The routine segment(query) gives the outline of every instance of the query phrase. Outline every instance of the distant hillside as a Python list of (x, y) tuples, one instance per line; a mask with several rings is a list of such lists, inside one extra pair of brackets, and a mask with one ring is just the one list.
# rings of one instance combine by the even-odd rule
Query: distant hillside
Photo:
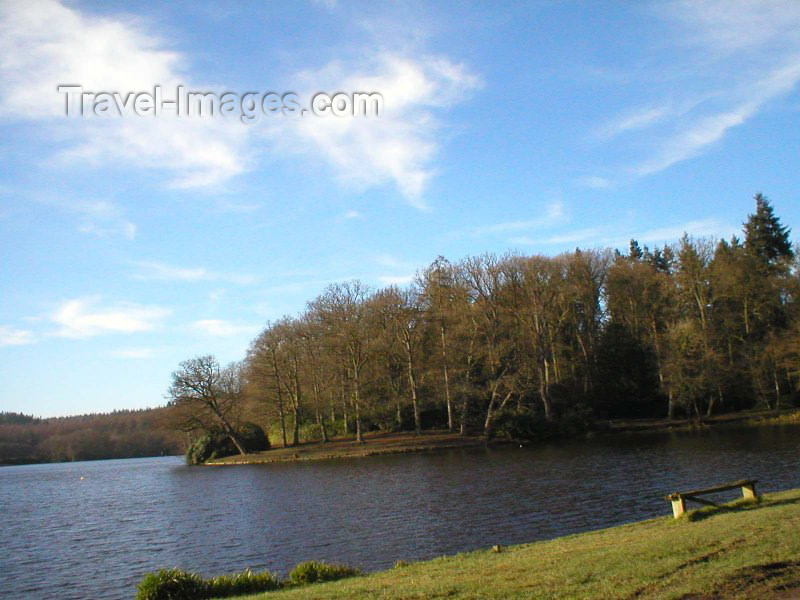
[(181, 434), (169, 428), (166, 422), (167, 408), (157, 408), (131, 411), (117, 411), (107, 414), (93, 414), (58, 418), (42, 419), (22, 414), (6, 412), (0, 413), (0, 464), (17, 464), (37, 462), (52, 462), (171, 455), (182, 454), (183, 442)]

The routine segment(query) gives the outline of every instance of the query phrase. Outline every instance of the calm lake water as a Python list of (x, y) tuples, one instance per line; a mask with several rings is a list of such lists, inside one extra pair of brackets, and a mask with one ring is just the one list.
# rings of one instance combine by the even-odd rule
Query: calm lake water
[(21, 466), (0, 468), (0, 598), (110, 599), (135, 597), (135, 585), (145, 572), (172, 565), (210, 575), (248, 568), (273, 570), (285, 575), (294, 564), (309, 559), (343, 562), (369, 570), (383, 569), (402, 559), (408, 561), (484, 547), (543, 539), (671, 513), (662, 496), (672, 491), (751, 477), (761, 480), (760, 492), (800, 487), (800, 426), (721, 430), (698, 433), (641, 434), (533, 449), (474, 449), (332, 461), (232, 467), (186, 467), (178, 457)]

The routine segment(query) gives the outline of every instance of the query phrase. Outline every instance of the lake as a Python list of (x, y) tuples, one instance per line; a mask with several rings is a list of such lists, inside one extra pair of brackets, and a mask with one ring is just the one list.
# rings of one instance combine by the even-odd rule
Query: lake
[(119, 599), (135, 597), (135, 586), (145, 572), (173, 566), (210, 575), (250, 568), (286, 573), (296, 563), (311, 559), (342, 562), (370, 571), (389, 567), (399, 560), (411, 561), (499, 544), (515, 544), (671, 514), (665, 493), (744, 478), (758, 478), (760, 492), (800, 487), (800, 426), (778, 426), (755, 428), (723, 428), (701, 432), (633, 434), (537, 448), (482, 448), (328, 461), (228, 467), (187, 467), (179, 457), (0, 467), (0, 507), (4, 524), (0, 533), (0, 598)]

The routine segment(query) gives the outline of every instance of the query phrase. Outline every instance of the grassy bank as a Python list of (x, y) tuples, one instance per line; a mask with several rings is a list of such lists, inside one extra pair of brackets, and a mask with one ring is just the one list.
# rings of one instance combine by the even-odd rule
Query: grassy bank
[(730, 425), (760, 426), (765, 425), (794, 424), (800, 423), (800, 409), (790, 408), (777, 411), (771, 410), (752, 410), (714, 415), (700, 419), (631, 419), (617, 420), (608, 422), (608, 431), (612, 433), (669, 430), (687, 431), (711, 427)]
[(351, 438), (335, 439), (327, 443), (316, 442), (287, 447), (279, 447), (262, 452), (227, 457), (210, 461), (204, 464), (213, 465), (250, 464), (281, 462), (303, 460), (319, 460), (337, 458), (349, 458), (437, 450), (441, 449), (479, 446), (485, 443), (482, 437), (474, 436), (461, 436), (453, 433), (438, 431), (431, 431), (416, 435), (408, 432), (398, 433), (373, 433), (364, 435), (365, 443), (360, 444)]
[[(670, 516), (598, 531), (502, 549), (500, 553), (484, 550), (407, 565), (362, 577), (245, 597), (254, 600), (381, 598), (413, 599), (432, 598), (465, 599), (492, 598), (680, 598), (684, 599), (739, 598), (796, 598), (800, 592), (800, 489), (764, 496), (760, 504), (734, 505), (724, 510), (713, 509), (694, 512), (676, 521)], [(668, 503), (664, 501), (665, 516), (669, 511)]]

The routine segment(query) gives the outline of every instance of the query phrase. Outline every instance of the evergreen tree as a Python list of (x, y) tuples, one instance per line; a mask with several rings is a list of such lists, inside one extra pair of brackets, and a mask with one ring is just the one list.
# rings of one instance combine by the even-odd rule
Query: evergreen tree
[(629, 243), (629, 258), (634, 261), (639, 261), (643, 259), (644, 255), (642, 250), (639, 245), (638, 241), (632, 238)]
[(769, 201), (763, 194), (757, 193), (754, 198), (756, 202), (756, 212), (749, 217), (743, 228), (745, 236), (745, 248), (752, 254), (760, 259), (770, 268), (774, 267), (783, 259), (792, 259), (794, 255), (789, 236), (791, 231), (780, 223), (780, 219), (774, 214), (774, 210)]

